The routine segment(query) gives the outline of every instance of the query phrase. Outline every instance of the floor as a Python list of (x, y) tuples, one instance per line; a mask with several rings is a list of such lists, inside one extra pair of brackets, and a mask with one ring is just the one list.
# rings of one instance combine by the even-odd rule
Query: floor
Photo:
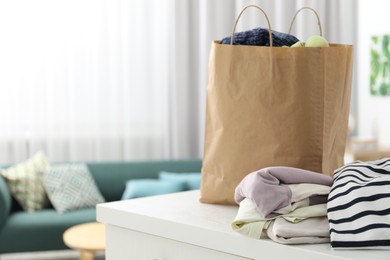
[[(8, 254), (4, 254), (0, 255), (0, 260), (77, 260), (79, 259), (79, 255), (78, 251), (68, 250), (62, 250), (60, 251), (36, 252), (32, 253), (26, 253)], [(105, 259), (104, 254), (102, 251), (101, 253), (97, 253), (95, 260), (103, 260)]]

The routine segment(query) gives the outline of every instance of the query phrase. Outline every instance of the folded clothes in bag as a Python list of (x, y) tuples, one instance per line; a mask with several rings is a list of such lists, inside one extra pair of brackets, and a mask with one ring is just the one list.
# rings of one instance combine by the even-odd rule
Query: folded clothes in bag
[[(270, 46), (269, 35), (269, 30), (262, 28), (254, 28), (254, 29), (236, 33), (234, 35), (234, 40), (233, 45), (243, 45), (266, 46)], [(272, 32), (273, 46), (276, 47), (286, 46), (290, 46), (299, 41), (296, 37), (292, 35), (279, 32), (273, 30)], [(223, 44), (230, 44), (231, 37), (229, 36), (222, 39), (220, 43)]]

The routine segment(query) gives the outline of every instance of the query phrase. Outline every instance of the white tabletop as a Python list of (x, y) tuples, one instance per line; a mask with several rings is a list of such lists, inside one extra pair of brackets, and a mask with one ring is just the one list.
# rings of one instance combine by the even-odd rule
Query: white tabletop
[(390, 259), (390, 250), (334, 250), (327, 244), (289, 246), (276, 243), (270, 240), (258, 240), (246, 237), (233, 231), (230, 226), (237, 213), (238, 206), (228, 206), (199, 203), (199, 190), (192, 191), (121, 201), (101, 204), (97, 205), (97, 220), (103, 223), (167, 238), (195, 245), (254, 259), (269, 257), (273, 259), (286, 259), (289, 255), (293, 259), (307, 260), (334, 259), (377, 260)]

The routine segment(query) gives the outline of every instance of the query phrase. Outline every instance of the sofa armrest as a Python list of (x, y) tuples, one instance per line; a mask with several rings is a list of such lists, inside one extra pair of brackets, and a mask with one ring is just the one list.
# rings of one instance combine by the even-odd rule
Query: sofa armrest
[(6, 220), (8, 216), (10, 214), (12, 199), (11, 201), (11, 196), (7, 185), (4, 179), (0, 175), (0, 228)]

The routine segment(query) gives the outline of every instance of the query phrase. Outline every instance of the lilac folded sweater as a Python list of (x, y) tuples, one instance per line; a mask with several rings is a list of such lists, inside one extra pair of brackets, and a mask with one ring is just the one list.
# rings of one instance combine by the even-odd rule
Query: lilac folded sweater
[[(322, 185), (331, 187), (332, 183), (332, 177), (322, 174), (306, 170), (290, 167), (268, 167), (249, 174), (242, 180), (235, 190), (235, 202), (240, 203), (245, 197), (254, 201), (260, 214), (264, 217), (269, 217), (272, 212), (285, 207), (292, 203), (293, 194), (289, 185), (294, 184), (300, 184), (304, 183)], [(312, 193), (309, 194), (312, 204), (323, 203), (327, 196), (317, 201), (314, 201), (325, 194), (316, 194), (316, 192), (309, 191)]]

